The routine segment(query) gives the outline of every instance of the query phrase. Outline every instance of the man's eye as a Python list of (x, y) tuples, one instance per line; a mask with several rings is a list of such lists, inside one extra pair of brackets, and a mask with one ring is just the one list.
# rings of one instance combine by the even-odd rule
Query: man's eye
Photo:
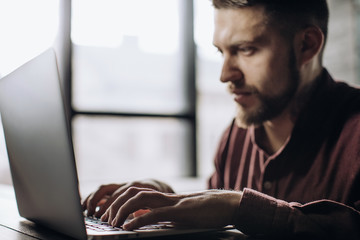
[(251, 47), (242, 47), (237, 50), (239, 51), (243, 54), (246, 55), (250, 55), (254, 53), (255, 52), (255, 48)]
[(242, 47), (238, 46), (240, 47), (235, 47), (230, 50), (230, 54), (233, 56), (240, 55), (248, 56), (252, 55), (255, 51), (255, 48), (253, 47), (248, 46), (250, 47), (242, 46), (244, 47)]

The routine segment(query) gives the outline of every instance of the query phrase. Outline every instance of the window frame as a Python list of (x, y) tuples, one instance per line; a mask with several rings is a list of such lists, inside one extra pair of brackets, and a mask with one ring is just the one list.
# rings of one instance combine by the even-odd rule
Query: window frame
[(189, 122), (190, 128), (190, 133), (185, 144), (188, 144), (187, 149), (189, 149), (189, 159), (184, 159), (184, 163), (186, 171), (184, 176), (193, 177), (198, 176), (197, 161), (197, 133), (196, 84), (196, 47), (194, 37), (194, 5), (193, 0), (180, 1), (180, 41), (180, 56), (181, 60), (180, 69), (184, 83), (184, 88), (186, 93), (186, 97), (189, 106), (187, 112), (176, 114), (161, 114), (137, 113), (116, 111), (86, 111), (76, 110), (72, 104), (73, 93), (72, 88), (72, 54), (71, 27), (71, 0), (67, 1), (61, 0), (59, 7), (60, 14), (59, 25), (59, 37), (56, 44), (58, 52), (59, 72), (63, 80), (62, 84), (66, 107), (68, 115), (69, 126), (72, 126), (72, 121), (75, 117), (80, 115), (89, 117), (96, 116), (150, 118), (167, 118), (185, 120)]

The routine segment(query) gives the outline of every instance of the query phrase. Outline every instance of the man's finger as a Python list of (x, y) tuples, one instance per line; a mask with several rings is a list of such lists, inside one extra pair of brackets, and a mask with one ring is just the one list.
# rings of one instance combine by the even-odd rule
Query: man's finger
[(137, 229), (144, 226), (152, 224), (155, 224), (159, 222), (168, 221), (173, 221), (173, 217), (171, 217), (175, 215), (172, 212), (173, 208), (174, 207), (170, 206), (169, 207), (165, 207), (159, 208), (135, 218), (131, 221), (124, 225), (123, 226), (124, 230), (130, 231), (131, 230)]
[(97, 206), (100, 201), (107, 195), (111, 195), (119, 186), (120, 185), (110, 184), (108, 185), (103, 185), (98, 188), (98, 190), (93, 193), (87, 198), (86, 203), (87, 215), (90, 216), (94, 215)]
[[(128, 200), (132, 198), (140, 192), (142, 192), (155, 191), (152, 189), (144, 188), (130, 187), (113, 202), (109, 207), (101, 218), (102, 221), (107, 221), (110, 225), (114, 219), (117, 215), (119, 210)], [(123, 218), (124, 222), (128, 215), (131, 213), (129, 213)]]
[[(94, 217), (105, 219), (102, 221), (107, 221), (108, 216), (104, 216), (104, 215), (109, 207), (116, 201), (118, 197), (125, 193), (129, 188), (134, 187), (138, 187), (133, 185), (135, 185), (138, 183), (136, 182), (132, 183), (125, 184), (117, 189), (117, 190), (113, 192), (113, 194), (103, 206), (101, 206), (99, 210), (95, 213)], [(105, 217), (102, 217), (103, 216)]]
[(135, 195), (127, 200), (123, 202), (122, 206), (117, 210), (117, 215), (113, 218), (109, 219), (109, 223), (114, 226), (120, 226), (126, 219), (130, 214), (135, 212), (141, 209), (149, 209), (153, 210), (159, 208), (172, 205), (176, 203), (177, 199), (170, 194), (165, 194), (160, 192), (154, 191), (140, 191)]
[(116, 190), (117, 191), (114, 191), (112, 196), (104, 203), (94, 215), (94, 216), (98, 218), (102, 217), (110, 206), (116, 201), (118, 197), (124, 193), (124, 192), (130, 188), (129, 184), (126, 184), (124, 185)]
[(84, 212), (87, 208), (87, 202), (90, 196), (91, 195), (88, 196), (83, 200), (81, 206), (82, 204), (82, 209)]

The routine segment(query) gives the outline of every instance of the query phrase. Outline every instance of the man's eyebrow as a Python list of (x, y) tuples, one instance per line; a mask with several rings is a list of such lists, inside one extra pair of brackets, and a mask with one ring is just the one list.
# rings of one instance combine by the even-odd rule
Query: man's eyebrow
[(233, 41), (235, 42), (231, 45), (239, 45), (252, 44), (256, 44), (265, 42), (267, 38), (266, 37), (265, 35), (261, 34), (259, 35), (258, 35), (252, 39), (250, 40), (245, 40)]
[[(227, 46), (227, 48), (231, 48), (243, 45), (254, 44), (262, 43), (266, 41), (266, 37), (264, 35), (260, 35), (250, 40), (243, 40), (235, 41)], [(222, 50), (221, 49), (214, 41), (213, 43), (214, 47), (218, 49), (218, 50)]]

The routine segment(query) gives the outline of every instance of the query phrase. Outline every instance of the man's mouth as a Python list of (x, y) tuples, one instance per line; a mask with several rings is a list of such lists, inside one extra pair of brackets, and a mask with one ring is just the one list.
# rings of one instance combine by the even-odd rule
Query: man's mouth
[(250, 96), (251, 98), (252, 94), (251, 92), (242, 92), (238, 93), (234, 93), (234, 101), (240, 104), (244, 104), (249, 98)]
[(247, 90), (237, 89), (235, 89), (230, 92), (234, 95), (249, 95), (253, 94), (253, 91)]
[(241, 86), (237, 86), (234, 84), (229, 84), (228, 86), (228, 90), (234, 97), (234, 101), (241, 105), (249, 103), (251, 97), (256, 93), (255, 89), (249, 88), (251, 87)]
[(232, 88), (231, 93), (234, 97), (234, 101), (241, 105), (247, 104), (249, 103), (250, 99), (255, 93), (254, 91), (246, 89), (233, 89)]

